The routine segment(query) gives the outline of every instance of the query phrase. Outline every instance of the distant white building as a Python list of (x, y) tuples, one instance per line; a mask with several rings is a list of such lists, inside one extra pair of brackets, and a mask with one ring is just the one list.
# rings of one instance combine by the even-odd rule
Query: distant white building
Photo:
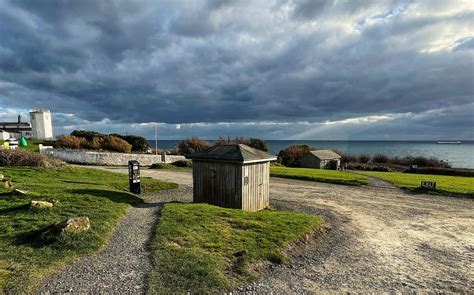
[(50, 140), (54, 138), (53, 134), (51, 114), (50, 110), (31, 110), (30, 113), (30, 119), (31, 123), (26, 122), (22, 122), (20, 115), (17, 122), (0, 122), (0, 140), (6, 140), (12, 137), (18, 139), (24, 137), (28, 139)]
[(43, 140), (53, 140), (53, 133), (51, 113), (50, 110), (38, 109), (40, 110), (30, 110), (30, 116), (31, 126), (33, 133), (33, 138)]

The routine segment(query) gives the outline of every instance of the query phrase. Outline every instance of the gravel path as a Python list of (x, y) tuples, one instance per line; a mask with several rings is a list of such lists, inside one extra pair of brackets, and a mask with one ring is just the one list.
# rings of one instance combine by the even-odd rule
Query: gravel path
[(418, 195), (408, 194), (396, 188), (379, 186), (353, 187), (272, 178), (271, 189), (271, 205), (275, 208), (316, 214), (323, 216), (330, 228), (320, 239), (295, 250), (288, 265), (266, 269), (262, 279), (239, 289), (261, 293), (277, 292), (282, 294), (299, 293), (332, 293), (336, 292), (365, 293), (397, 292), (410, 293), (472, 293), (474, 286), (474, 200), (470, 199), (428, 195)]
[(152, 195), (147, 195), (147, 203), (138, 205), (129, 209), (125, 217), (119, 224), (105, 248), (95, 255), (86, 257), (75, 263), (70, 264), (57, 275), (47, 280), (38, 293), (66, 293), (70, 292), (79, 293), (130, 293), (144, 293), (146, 286), (146, 277), (152, 268), (149, 255), (148, 244), (163, 202), (176, 201), (192, 201), (192, 188), (188, 186), (183, 186), (178, 189), (165, 191)]

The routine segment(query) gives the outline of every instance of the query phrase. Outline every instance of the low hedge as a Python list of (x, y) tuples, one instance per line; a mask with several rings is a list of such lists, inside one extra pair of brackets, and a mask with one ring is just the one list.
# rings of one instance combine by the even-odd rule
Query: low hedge
[(49, 156), (21, 149), (9, 150), (11, 149), (4, 149), (0, 151), (0, 166), (6, 166), (4, 167), (13, 166), (22, 166), (45, 167), (58, 167), (66, 164), (62, 161)]
[(422, 168), (418, 168), (414, 171), (406, 170), (405, 173), (426, 174), (438, 175), (457, 176), (470, 177), (474, 177), (474, 169), (452, 168), (445, 168), (425, 167), (420, 167)]

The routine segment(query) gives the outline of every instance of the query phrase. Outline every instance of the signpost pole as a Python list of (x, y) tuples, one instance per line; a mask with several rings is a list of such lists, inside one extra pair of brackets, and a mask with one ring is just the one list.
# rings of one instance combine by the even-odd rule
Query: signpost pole
[(157, 123), (155, 123), (155, 154), (158, 155), (158, 142), (157, 127)]

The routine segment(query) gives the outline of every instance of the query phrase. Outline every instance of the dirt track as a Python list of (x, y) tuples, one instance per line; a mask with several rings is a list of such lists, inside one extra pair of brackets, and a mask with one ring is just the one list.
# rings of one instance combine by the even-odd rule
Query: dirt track
[[(244, 286), (240, 290), (283, 293), (362, 292), (401, 291), (472, 292), (474, 285), (474, 200), (470, 199), (438, 196), (408, 194), (381, 181), (367, 187), (353, 187), (285, 179), (271, 178), (271, 203), (273, 207), (318, 214), (324, 217), (329, 228), (319, 240), (304, 246), (296, 251), (289, 264), (269, 269), (260, 281)], [(182, 172), (144, 170), (141, 174), (188, 185), (192, 182), (190, 173)], [(111, 168), (117, 172), (125, 172), (119, 169)]]

